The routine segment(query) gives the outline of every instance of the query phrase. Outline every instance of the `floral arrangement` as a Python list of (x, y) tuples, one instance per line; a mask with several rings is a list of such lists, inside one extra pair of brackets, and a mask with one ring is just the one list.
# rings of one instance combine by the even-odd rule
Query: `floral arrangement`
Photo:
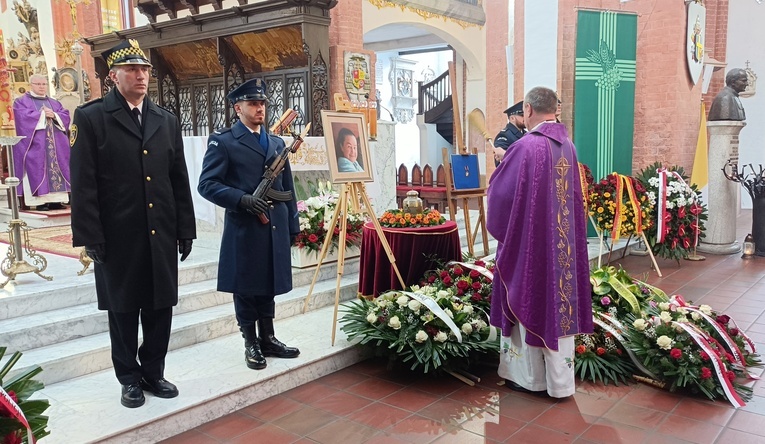
[(438, 269), (427, 272), (420, 282), (421, 286), (429, 285), (441, 290), (449, 290), (454, 291), (456, 296), (465, 302), (469, 302), (476, 308), (489, 313), (491, 306), (492, 283), (494, 267), (494, 261), (487, 262), (473, 258), (467, 258), (463, 263), (452, 262)]
[(605, 384), (627, 382), (637, 370), (637, 365), (632, 359), (631, 352), (626, 346), (627, 341), (623, 336), (626, 329), (619, 320), (632, 313), (638, 313), (648, 305), (649, 301), (657, 300), (664, 301), (668, 300), (664, 292), (641, 281), (632, 278), (623, 269), (610, 266), (605, 266), (591, 272), (592, 298), (592, 305), (594, 325), (594, 333), (587, 335), (577, 335), (575, 351), (575, 372), (581, 380), (599, 381)]
[(743, 361), (760, 366), (759, 360), (753, 349), (747, 351), (748, 357), (737, 356), (742, 350), (726, 348), (725, 342), (713, 340), (705, 331), (708, 327), (731, 331), (726, 324), (720, 325), (720, 317), (707, 304), (697, 307), (687, 304), (678, 296), (673, 296), (669, 301), (650, 305), (646, 311), (637, 316), (629, 317), (630, 327), (627, 332), (631, 348), (649, 371), (651, 377), (666, 385), (671, 392), (681, 390), (697, 394), (702, 393), (710, 399), (724, 397), (737, 406), (741, 406), (752, 396), (752, 389), (739, 384), (738, 378), (749, 376)]
[[(297, 203), (300, 228), (300, 233), (295, 237), (294, 245), (299, 248), (304, 248), (318, 253), (322, 248), (327, 235), (331, 231), (332, 239), (331, 252), (338, 247), (340, 229), (338, 223), (333, 227), (329, 227), (340, 195), (332, 190), (329, 182), (325, 191), (323, 185), (319, 185), (319, 194)], [(363, 226), (365, 219), (361, 214), (349, 212), (347, 216), (346, 247), (353, 246), (360, 246), (361, 242)]]
[(611, 232), (614, 239), (636, 233), (646, 228), (650, 225), (649, 215), (652, 207), (644, 186), (635, 178), (612, 173), (605, 178), (591, 185), (589, 189), (588, 210), (597, 228), (601, 231)]
[(417, 227), (441, 225), (445, 222), (445, 218), (435, 209), (426, 209), (422, 212), (414, 215), (399, 209), (386, 210), (379, 219), (381, 226), (392, 228), (413, 228)]
[(345, 315), (340, 320), (341, 328), (348, 336), (349, 340), (360, 339), (359, 344), (373, 347), (378, 351), (388, 354), (390, 361), (400, 360), (409, 365), (411, 370), (420, 370), (425, 373), (463, 369), (469, 366), (470, 362), (483, 354), (499, 354), (499, 341), (494, 329), (488, 326), (488, 314), (455, 295), (454, 288), (444, 290), (428, 285), (422, 287), (413, 285), (410, 292), (392, 291), (383, 294), (374, 300), (361, 299), (343, 305)]
[[(12, 368), (21, 357), (22, 353), (16, 351), (0, 370), (0, 383), (4, 392), (18, 405), (27, 421), (35, 441), (46, 436), (50, 433), (47, 429), (48, 417), (42, 414), (49, 406), (49, 401), (42, 399), (30, 400), (31, 395), (44, 387), (43, 383), (31, 379), (42, 371), (41, 367), (35, 366), (24, 370), (11, 378), (6, 379)], [(26, 428), (16, 416), (15, 414), (0, 404), (0, 442), (7, 444), (14, 444), (29, 443)], [(4, 357), (7, 347), (0, 347), (0, 361)]]
[[(696, 185), (688, 185), (689, 180), (682, 167), (674, 166), (664, 170), (661, 163), (657, 162), (639, 172), (638, 179), (646, 187), (648, 198), (653, 205), (649, 217), (655, 222), (645, 232), (651, 248), (655, 255), (669, 259), (679, 260), (688, 257), (698, 242), (699, 238), (703, 237), (704, 223), (707, 218), (706, 207), (702, 205)], [(663, 213), (661, 222), (658, 220), (660, 211)]]

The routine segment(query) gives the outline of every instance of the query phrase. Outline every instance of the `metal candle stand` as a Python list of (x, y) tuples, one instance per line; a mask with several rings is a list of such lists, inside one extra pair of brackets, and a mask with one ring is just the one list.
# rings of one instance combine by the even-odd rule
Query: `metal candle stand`
[[(0, 136), (0, 144), (6, 148), (8, 160), (8, 168), (11, 175), (5, 180), (5, 184), (10, 188), (9, 199), (11, 204), (12, 218), (9, 224), (7, 232), (9, 236), (10, 244), (7, 254), (0, 264), (0, 271), (7, 279), (1, 284), (0, 288), (4, 287), (19, 274), (32, 272), (49, 281), (54, 278), (41, 274), (47, 267), (47, 260), (30, 247), (27, 224), (19, 216), (19, 206), (16, 188), (20, 184), (20, 180), (13, 175), (13, 146), (25, 137), (22, 136)], [(24, 260), (24, 254), (22, 248), (22, 235), (23, 237), (23, 247), (26, 251), (29, 261)]]

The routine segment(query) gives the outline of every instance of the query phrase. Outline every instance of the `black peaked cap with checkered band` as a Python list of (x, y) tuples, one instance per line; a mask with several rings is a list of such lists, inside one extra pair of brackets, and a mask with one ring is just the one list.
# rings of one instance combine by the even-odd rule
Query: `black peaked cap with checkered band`
[(150, 62), (146, 57), (145, 53), (141, 49), (137, 41), (133, 39), (128, 39), (130, 40), (124, 41), (103, 53), (102, 56), (106, 62), (109, 69), (115, 66), (128, 65), (132, 64), (152, 66)]

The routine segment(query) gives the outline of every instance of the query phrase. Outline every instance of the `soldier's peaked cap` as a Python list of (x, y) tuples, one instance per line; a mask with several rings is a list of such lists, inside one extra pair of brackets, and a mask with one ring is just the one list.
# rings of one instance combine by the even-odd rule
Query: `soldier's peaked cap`
[(130, 39), (122, 42), (103, 53), (102, 56), (106, 62), (109, 69), (115, 66), (134, 64), (152, 66), (145, 54), (141, 49), (137, 41), (133, 39)]
[(503, 112), (509, 116), (516, 115), (520, 115), (522, 116), (524, 114), (523, 109), (523, 101), (519, 101), (519, 102), (506, 109), (506, 110)]
[(232, 102), (230, 103), (235, 104), (240, 101), (252, 100), (267, 101), (266, 93), (267, 89), (265, 81), (259, 78), (255, 78), (245, 82), (230, 92), (226, 97)]

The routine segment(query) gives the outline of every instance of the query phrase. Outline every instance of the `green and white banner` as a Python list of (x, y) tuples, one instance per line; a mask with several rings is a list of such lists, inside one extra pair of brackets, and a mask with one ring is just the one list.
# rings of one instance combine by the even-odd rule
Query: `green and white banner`
[(604, 11), (579, 10), (578, 14), (575, 69), (574, 138), (579, 161), (589, 165), (596, 181), (613, 172), (628, 175), (632, 173), (636, 63), (637, 15)]

